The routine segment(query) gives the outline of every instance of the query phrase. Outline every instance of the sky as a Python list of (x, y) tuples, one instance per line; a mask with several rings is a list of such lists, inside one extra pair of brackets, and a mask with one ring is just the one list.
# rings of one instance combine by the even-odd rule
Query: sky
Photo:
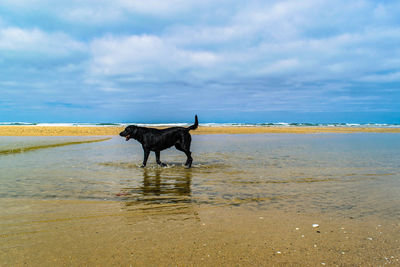
[(191, 122), (197, 113), (201, 122), (338, 122), (361, 123), (400, 123), (400, 1), (356, 0), (249, 1), (207, 0), (112, 0), (0, 0), (0, 122), (14, 121), (25, 122)]

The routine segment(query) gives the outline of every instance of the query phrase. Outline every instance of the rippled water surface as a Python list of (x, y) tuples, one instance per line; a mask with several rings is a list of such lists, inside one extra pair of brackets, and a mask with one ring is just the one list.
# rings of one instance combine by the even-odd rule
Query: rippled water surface
[(153, 209), (168, 207), (172, 212), (180, 212), (194, 204), (247, 206), (252, 209), (295, 209), (299, 211), (333, 212), (337, 214), (358, 217), (373, 215), (400, 217), (400, 134), (383, 134), (359, 133), (354, 134), (311, 134), (215, 135), (192, 136), (192, 147), (194, 162), (192, 169), (185, 169), (183, 165), (186, 159), (183, 153), (172, 149), (161, 152), (161, 159), (168, 167), (157, 167), (153, 152), (149, 158), (148, 167), (140, 168), (143, 155), (142, 147), (134, 140), (127, 142), (122, 138), (116, 137), (98, 142), (90, 142), (105, 138), (85, 137), (0, 137), (0, 198), (114, 200), (123, 202), (126, 209), (130, 211), (147, 204)]

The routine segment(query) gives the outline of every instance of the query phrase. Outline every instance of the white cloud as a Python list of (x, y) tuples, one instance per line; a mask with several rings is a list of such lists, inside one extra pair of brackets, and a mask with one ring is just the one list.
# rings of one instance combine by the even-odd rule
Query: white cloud
[(298, 67), (301, 67), (299, 63), (298, 59), (294, 58), (287, 58), (289, 59), (285, 59), (279, 60), (270, 64), (264, 68), (258, 70), (256, 71), (260, 74), (259, 75), (271, 74), (275, 74), (290, 73), (294, 70), (297, 70)]
[(0, 29), (0, 50), (22, 52), (31, 52), (44, 54), (57, 55), (61, 56), (66, 55), (72, 52), (81, 52), (85, 50), (85, 44), (74, 39), (63, 33), (55, 32), (57, 33), (46, 33), (37, 28), (31, 29), (24, 29), (16, 27), (8, 27)]
[(391, 82), (400, 82), (400, 72), (398, 71), (396, 72), (381, 74), (377, 74), (369, 75), (362, 77), (359, 79), (360, 81), (369, 82), (376, 82), (380, 83)]
[(183, 11), (192, 9), (203, 6), (208, 5), (214, 1), (207, 0), (200, 1), (192, 0), (166, 0), (162, 1), (156, 0), (148, 0), (144, 1), (140, 0), (117, 0), (113, 3), (120, 6), (129, 10), (129, 11), (147, 14), (162, 15), (169, 15), (178, 13)]
[(2, 0), (2, 5), (7, 8), (18, 12), (22, 11), (27, 12), (32, 12), (39, 11), (45, 14), (56, 14), (58, 18), (76, 24), (81, 24), (92, 25), (96, 24), (101, 25), (112, 22), (125, 22), (130, 20), (136, 15), (165, 18), (172, 18), (177, 15), (181, 15), (187, 12), (195, 12), (199, 9), (206, 9), (210, 10), (212, 7), (231, 2), (232, 1), (222, 0), (217, 3), (215, 1), (207, 0), (198, 1), (196, 0), (165, 0), (161, 1), (157, 0), (116, 0), (112, 1), (106, 0), (79, 0), (59, 1), (55, 2), (51, 0)]
[(300, 82), (324, 79), (357, 79), (365, 74), (380, 70), (400, 67), (399, 63), (387, 55), (390, 50), (396, 58), (400, 52), (392, 49), (400, 38), (399, 29), (377, 26), (376, 21), (392, 12), (387, 4), (375, 4), (370, 1), (344, 1), (328, 2), (319, 0), (293, 1), (271, 1), (265, 2), (251, 1), (245, 4), (234, 3), (226, 9), (223, 3), (187, 1), (179, 0), (161, 1), (131, 1), (119, 0), (111, 4), (106, 0), (95, 6), (87, 1), (72, 1), (71, 7), (63, 6), (66, 12), (62, 15), (72, 21), (86, 20), (90, 24), (109, 20), (122, 21), (128, 18), (128, 14), (141, 13), (159, 16), (178, 16), (180, 11), (192, 13), (201, 7), (216, 7), (210, 11), (214, 15), (221, 11), (225, 20), (206, 21), (200, 20), (187, 25), (178, 22), (162, 25), (158, 33), (132, 34), (109, 33), (105, 36), (99, 36), (90, 41), (90, 74), (105, 74), (129, 77), (136, 80), (174, 80), (177, 76), (187, 80), (196, 77), (203, 79), (224, 79), (229, 76), (238, 77), (268, 77), (287, 76)]
[(133, 35), (129, 36), (116, 37), (110, 36), (94, 40), (91, 44), (92, 62), (92, 72), (112, 75), (129, 74), (148, 74), (150, 79), (155, 78), (150, 75), (156, 75), (162, 77), (167, 74), (172, 76), (182, 69), (196, 67), (200, 68), (209, 66), (215, 64), (218, 60), (218, 56), (211, 52), (182, 49), (167, 41), (159, 37), (152, 35)]
[(66, 8), (64, 12), (61, 13), (61, 16), (63, 19), (73, 23), (78, 23), (91, 25), (107, 23), (112, 22), (120, 22), (124, 20), (123, 10), (115, 7), (116, 6), (106, 6), (100, 5), (95, 7), (89, 6), (78, 7), (70, 8)]

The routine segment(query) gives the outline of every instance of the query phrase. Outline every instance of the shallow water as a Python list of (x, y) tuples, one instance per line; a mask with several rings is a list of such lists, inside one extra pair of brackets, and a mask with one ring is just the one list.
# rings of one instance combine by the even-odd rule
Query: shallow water
[(400, 216), (400, 134), (384, 134), (359, 133), (355, 134), (316, 134), (204, 135), (192, 137), (192, 152), (194, 163), (191, 169), (184, 169), (185, 155), (173, 148), (162, 152), (161, 160), (169, 165), (163, 168), (156, 166), (154, 152), (150, 156), (147, 168), (139, 168), (143, 155), (142, 147), (134, 140), (127, 142), (118, 136), (102, 142), (78, 143), (102, 138), (72, 137), (0, 137), (0, 150), (13, 152), (0, 154), (0, 198), (106, 200), (121, 201), (125, 210), (133, 212), (137, 209), (155, 212), (168, 209), (171, 213), (184, 213), (195, 204), (215, 206), (243, 206), (252, 209), (274, 209), (329, 213), (357, 218), (373, 215), (395, 218)]

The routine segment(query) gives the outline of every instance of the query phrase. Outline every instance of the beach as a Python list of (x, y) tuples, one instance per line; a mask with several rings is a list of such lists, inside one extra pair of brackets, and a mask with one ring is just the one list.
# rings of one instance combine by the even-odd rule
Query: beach
[(133, 140), (127, 142), (117, 135), (122, 127), (71, 127), (1, 126), (0, 131), (0, 236), (0, 262), (6, 266), (108, 266), (113, 265), (138, 266), (368, 266), (399, 265), (400, 249), (400, 171), (399, 162), (400, 136), (396, 134), (398, 128), (350, 128), (320, 129), (309, 127), (201, 127), (193, 132), (192, 146), (193, 166), (190, 170), (183, 167), (185, 156), (174, 148), (161, 152), (161, 159), (168, 167), (158, 167), (152, 153), (146, 168), (139, 168), (143, 156), (140, 144)]

